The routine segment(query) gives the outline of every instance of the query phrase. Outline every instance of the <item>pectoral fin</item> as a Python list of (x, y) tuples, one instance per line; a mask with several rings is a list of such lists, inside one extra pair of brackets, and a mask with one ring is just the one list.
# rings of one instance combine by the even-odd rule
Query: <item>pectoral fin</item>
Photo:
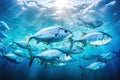
[(57, 34), (53, 33), (49, 33), (55, 37), (57, 37)]

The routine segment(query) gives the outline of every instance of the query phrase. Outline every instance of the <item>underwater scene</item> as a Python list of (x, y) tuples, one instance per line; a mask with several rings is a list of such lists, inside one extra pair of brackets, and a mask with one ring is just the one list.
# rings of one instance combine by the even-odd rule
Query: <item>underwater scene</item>
[(120, 0), (0, 0), (0, 80), (120, 80)]

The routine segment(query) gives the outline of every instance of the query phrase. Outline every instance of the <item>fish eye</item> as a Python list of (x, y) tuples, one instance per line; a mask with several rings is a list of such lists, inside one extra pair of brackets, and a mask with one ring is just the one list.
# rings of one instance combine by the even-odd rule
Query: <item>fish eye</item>
[(63, 32), (67, 33), (69, 31), (66, 30)]

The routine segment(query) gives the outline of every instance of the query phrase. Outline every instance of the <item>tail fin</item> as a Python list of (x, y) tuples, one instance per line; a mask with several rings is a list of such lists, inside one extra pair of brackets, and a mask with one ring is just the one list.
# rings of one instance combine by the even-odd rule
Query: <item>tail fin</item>
[(31, 50), (28, 48), (28, 51), (30, 56), (30, 60), (29, 67), (32, 65), (34, 58)]
[(71, 42), (70, 44), (70, 48), (71, 50), (74, 44), (74, 40), (71, 38), (69, 38), (70, 42)]
[(16, 42), (15, 43), (14, 39), (12, 39), (12, 44), (10, 45), (14, 45)]
[(83, 71), (86, 69), (81, 65), (79, 65), (79, 68)]

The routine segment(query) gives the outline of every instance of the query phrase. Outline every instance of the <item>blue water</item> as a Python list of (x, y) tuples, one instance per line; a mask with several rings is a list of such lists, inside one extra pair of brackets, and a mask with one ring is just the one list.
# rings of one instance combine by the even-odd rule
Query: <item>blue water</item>
[[(4, 39), (3, 40), (4, 43), (8, 43), (12, 41), (13, 39), (16, 41), (22, 40), (26, 40), (26, 35), (34, 34), (36, 32), (43, 28), (56, 25), (62, 26), (67, 29), (73, 32), (74, 36), (74, 38), (79, 39), (82, 31), (83, 32), (102, 31), (107, 33), (111, 35), (112, 36), (112, 40), (109, 44), (101, 46), (95, 48), (91, 46), (86, 46), (83, 53), (80, 53), (80, 55), (84, 55), (95, 54), (101, 54), (105, 52), (116, 51), (120, 49), (120, 20), (120, 1), (118, 0), (114, 0), (115, 2), (111, 0), (86, 0), (86, 2), (83, 2), (87, 4), (87, 1), (91, 1), (89, 2), (91, 3), (86, 6), (91, 6), (91, 4), (95, 4), (90, 8), (87, 9), (89, 10), (84, 13), (86, 8), (80, 11), (80, 9), (74, 11), (68, 8), (67, 10), (63, 11), (64, 12), (62, 15), (54, 16), (53, 15), (57, 9), (52, 5), (49, 9), (45, 10), (40, 7), (31, 6), (27, 7), (23, 5), (22, 0), (0, 0), (0, 21), (3, 21), (7, 23), (11, 30), (7, 31), (8, 38)], [(0, 60), (0, 80), (120, 80), (120, 57), (117, 57), (110, 61), (108, 63), (105, 67), (97, 71), (84, 71), (84, 76), (81, 76), (82, 70), (80, 70), (79, 65), (81, 65), (85, 67), (89, 65), (91, 63), (95, 62), (95, 60), (80, 60), (78, 57), (79, 54), (75, 55), (73, 55), (77, 60), (77, 61), (69, 63), (67, 65), (60, 67), (52, 67), (44, 69), (44, 65), (37, 64), (35, 60), (31, 67), (28, 67), (29, 61), (30, 60), (26, 59), (25, 58), (23, 62), (19, 64), (15, 64), (10, 62), (6, 60)], [(88, 19), (100, 19), (104, 23), (102, 26), (95, 29), (88, 29), (84, 27), (84, 25), (80, 26), (76, 24), (78, 24), (76, 18), (79, 17), (83, 17), (83, 16)], [(38, 0), (38, 2), (44, 6), (47, 6), (51, 3), (46, 3), (50, 1), (51, 0)], [(45, 46), (49, 47), (49, 44), (48, 46), (43, 43), (36, 45), (34, 40), (31, 42), (35, 45), (40, 49)], [(71, 4), (76, 4), (80, 3), (80, 0), (71, 0)], [(57, 42), (56, 45), (60, 45), (64, 42)], [(40, 50), (39, 51), (34, 53), (35, 54), (36, 54), (43, 51)], [(69, 7), (67, 4), (65, 7)], [(92, 11), (90, 13), (89, 9), (90, 10)], [(74, 17), (71, 16), (76, 16)]]

